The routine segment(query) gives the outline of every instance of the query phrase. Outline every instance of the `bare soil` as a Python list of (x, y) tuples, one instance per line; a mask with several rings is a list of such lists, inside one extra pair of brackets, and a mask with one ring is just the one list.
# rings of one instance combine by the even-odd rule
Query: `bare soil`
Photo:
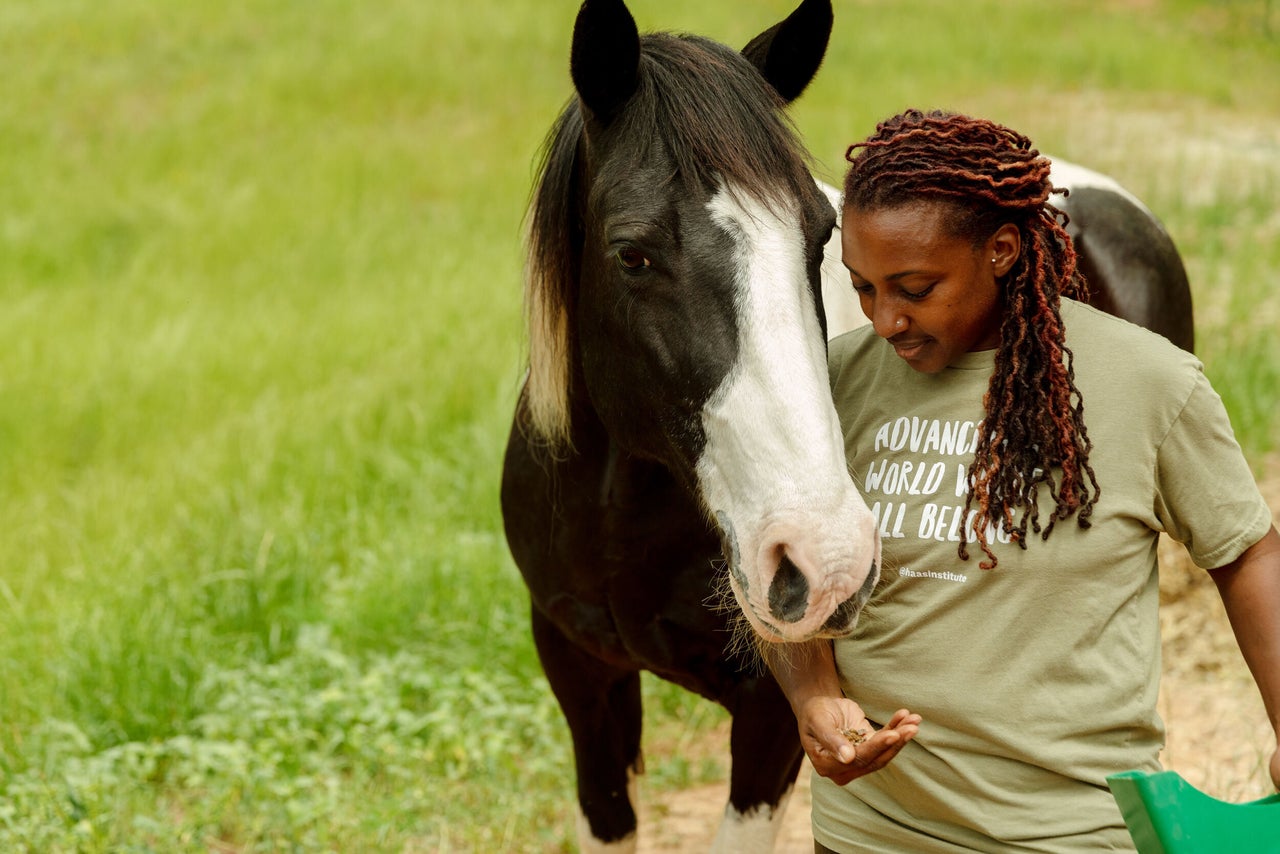
[[(1169, 733), (1162, 758), (1165, 768), (1179, 772), (1188, 782), (1216, 798), (1233, 801), (1255, 800), (1273, 792), (1266, 766), (1276, 745), (1258, 692), (1238, 650), (1217, 591), (1208, 576), (1192, 564), (1181, 547), (1171, 542), (1161, 543), (1161, 615), (1164, 669), (1159, 707)], [(641, 782), (641, 836), (638, 847), (640, 854), (683, 854), (708, 850), (727, 802), (727, 782), (721, 781), (670, 793), (650, 794)], [(809, 765), (806, 761), (789, 805), (776, 850), (782, 854), (807, 854), (814, 849), (810, 832)], [(727, 724), (696, 744), (680, 743), (682, 758), (692, 763), (726, 752), (728, 741)], [(1280, 523), (1280, 459), (1275, 459), (1261, 484), (1276, 519)], [(647, 747), (649, 766), (662, 761), (661, 748)]]

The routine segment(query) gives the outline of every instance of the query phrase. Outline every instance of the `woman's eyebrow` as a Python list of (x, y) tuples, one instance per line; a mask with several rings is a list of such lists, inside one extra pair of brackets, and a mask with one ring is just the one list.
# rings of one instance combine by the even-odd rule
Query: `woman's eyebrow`
[[(886, 281), (892, 282), (896, 282), (908, 277), (920, 275), (929, 275), (929, 271), (921, 270), (906, 270), (893, 273), (885, 277)], [(846, 263), (842, 262), (851, 275), (855, 276), (863, 281), (869, 281), (852, 267)]]

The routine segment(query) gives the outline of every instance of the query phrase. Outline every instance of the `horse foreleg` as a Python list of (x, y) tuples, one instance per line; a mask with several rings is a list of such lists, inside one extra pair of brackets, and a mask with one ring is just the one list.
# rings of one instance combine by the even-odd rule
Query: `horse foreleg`
[(764, 676), (744, 682), (727, 704), (732, 714), (731, 747), (731, 772), (729, 802), (712, 847), (713, 852), (729, 854), (762, 854), (773, 851), (803, 757), (795, 720), (788, 703), (779, 686), (771, 677)]
[(574, 644), (544, 615), (534, 607), (532, 618), (533, 635), (542, 666), (569, 726), (574, 750), (579, 807), (578, 836), (582, 852), (634, 852), (636, 844), (635, 777), (643, 772), (640, 746), (641, 732), (641, 683), (638, 671), (621, 669), (607, 664)]

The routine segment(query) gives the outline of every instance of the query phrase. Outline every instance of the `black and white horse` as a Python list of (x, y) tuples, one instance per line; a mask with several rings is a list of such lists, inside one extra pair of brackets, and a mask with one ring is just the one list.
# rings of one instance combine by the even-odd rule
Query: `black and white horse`
[(552, 130), (529, 218), (530, 367), (505, 459), (502, 500), (508, 542), (531, 592), (533, 633), (544, 669), (568, 721), (574, 744), (584, 848), (633, 844), (637, 824), (628, 784), (641, 765), (640, 670), (646, 669), (722, 704), (732, 713), (730, 804), (716, 845), (723, 850), (768, 850), (802, 757), (791, 712), (777, 684), (748, 659), (730, 654), (731, 615), (709, 604), (724, 574), (741, 611), (764, 639), (783, 641), (847, 634), (879, 576), (879, 545), (874, 521), (848, 473), (827, 378), (820, 267), (836, 214), (806, 169), (806, 155), (781, 112), (804, 89), (821, 63), (831, 26), (831, 4), (809, 0), (739, 53), (707, 40), (658, 34), (641, 37), (622, 0), (586, 0), (575, 25), (570, 69), (577, 93)]
[(583, 850), (630, 850), (638, 829), (631, 783), (641, 768), (641, 670), (647, 670), (723, 705), (732, 715), (730, 800), (713, 847), (738, 854), (771, 850), (803, 755), (790, 709), (776, 682), (747, 656), (732, 653), (731, 635), (742, 618), (767, 642), (848, 635), (879, 577), (880, 549), (874, 520), (849, 476), (827, 378), (822, 263), (836, 212), (805, 166), (806, 156), (781, 111), (806, 88), (822, 60), (833, 21), (830, 0), (805, 0), (787, 19), (762, 33), (740, 53), (700, 37), (639, 34), (622, 0), (586, 0), (575, 23), (570, 70), (577, 93), (553, 126), (529, 216), (526, 296), (531, 363), (510, 434), (503, 472), (502, 503), (507, 542), (531, 593), (532, 629), (540, 660), (572, 733)]

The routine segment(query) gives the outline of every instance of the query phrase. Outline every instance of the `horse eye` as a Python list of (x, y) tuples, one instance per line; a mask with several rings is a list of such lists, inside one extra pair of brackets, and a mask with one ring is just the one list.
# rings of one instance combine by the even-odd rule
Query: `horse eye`
[(632, 272), (637, 272), (650, 267), (651, 263), (649, 259), (636, 249), (632, 248), (622, 248), (615, 254), (620, 265), (625, 269)]

